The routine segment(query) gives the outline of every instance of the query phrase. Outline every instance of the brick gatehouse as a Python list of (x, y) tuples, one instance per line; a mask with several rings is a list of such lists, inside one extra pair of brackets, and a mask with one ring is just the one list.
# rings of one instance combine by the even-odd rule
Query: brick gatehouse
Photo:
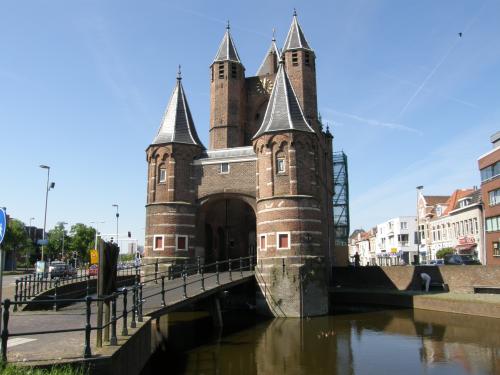
[(258, 308), (276, 316), (299, 316), (327, 314), (328, 302), (327, 283), (333, 249), (332, 186), (332, 134), (324, 129), (318, 116), (317, 103), (315, 53), (308, 43), (295, 14), (282, 51), (278, 49), (274, 38), (255, 76), (247, 77), (228, 26), (210, 69), (210, 137), (208, 149), (199, 140), (179, 74), (156, 137), (146, 150), (148, 166), (145, 253), (145, 259), (200, 257), (206, 263), (253, 254), (258, 258), (257, 278), (261, 291)]

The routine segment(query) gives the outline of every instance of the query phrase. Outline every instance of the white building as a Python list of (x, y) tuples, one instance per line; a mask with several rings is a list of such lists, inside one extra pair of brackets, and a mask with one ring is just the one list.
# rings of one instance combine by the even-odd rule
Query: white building
[(386, 265), (409, 264), (415, 261), (415, 257), (417, 253), (416, 236), (415, 234), (417, 229), (416, 220), (416, 216), (401, 216), (389, 220), (383, 223), (377, 225), (376, 242), (376, 257), (378, 265)]

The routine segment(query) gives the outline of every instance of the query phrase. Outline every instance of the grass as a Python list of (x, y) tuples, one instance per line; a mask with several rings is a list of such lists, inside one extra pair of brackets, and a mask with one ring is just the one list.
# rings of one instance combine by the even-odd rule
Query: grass
[(89, 373), (82, 368), (75, 368), (67, 365), (65, 366), (55, 366), (50, 369), (41, 369), (29, 367), (10, 365), (8, 364), (4, 367), (0, 367), (0, 374), (3, 375), (85, 375)]

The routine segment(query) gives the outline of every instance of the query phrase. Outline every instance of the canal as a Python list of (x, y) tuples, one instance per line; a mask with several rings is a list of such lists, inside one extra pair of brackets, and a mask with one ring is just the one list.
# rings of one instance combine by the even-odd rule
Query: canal
[(225, 315), (225, 328), (221, 331), (213, 330), (209, 316), (204, 313), (177, 313), (169, 316), (169, 337), (163, 348), (154, 355), (142, 374), (281, 374), (451, 374), (500, 374), (500, 321), (494, 319), (420, 310), (365, 310), (356, 312), (341, 309), (329, 316), (301, 320), (297, 319), (284, 319), (264, 320), (250, 313), (234, 312)]

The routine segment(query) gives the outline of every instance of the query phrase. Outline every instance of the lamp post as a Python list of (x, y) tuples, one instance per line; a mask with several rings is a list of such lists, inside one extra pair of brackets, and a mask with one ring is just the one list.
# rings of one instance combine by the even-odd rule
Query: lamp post
[[(44, 224), (42, 236), (42, 239), (45, 243), (46, 224), (47, 210), (48, 198), (48, 194), (49, 190), (54, 188), (56, 183), (52, 182), (51, 182), (49, 186), (50, 168), (50, 166), (44, 165), (40, 165), (39, 167), (47, 170), (47, 174), (46, 193), (45, 207), (44, 220)], [(42, 248), (41, 259), (43, 262), (44, 258), (44, 244), (42, 244)]]
[(116, 207), (116, 238), (115, 240), (118, 247), (118, 242), (119, 224), (119, 206), (118, 204), (114, 204), (111, 206)]
[(61, 258), (61, 262), (64, 258), (64, 244), (65, 230), (64, 225), (69, 224), (66, 222), (60, 222), (60, 224), (62, 227), (62, 241)]
[(417, 195), (416, 207), (417, 211), (417, 262), (416, 262), (418, 266), (420, 263), (420, 251), (421, 239), (419, 213), (419, 204), (418, 206), (419, 201), (419, 197), (423, 187), (424, 186), (420, 185), (416, 187)]

